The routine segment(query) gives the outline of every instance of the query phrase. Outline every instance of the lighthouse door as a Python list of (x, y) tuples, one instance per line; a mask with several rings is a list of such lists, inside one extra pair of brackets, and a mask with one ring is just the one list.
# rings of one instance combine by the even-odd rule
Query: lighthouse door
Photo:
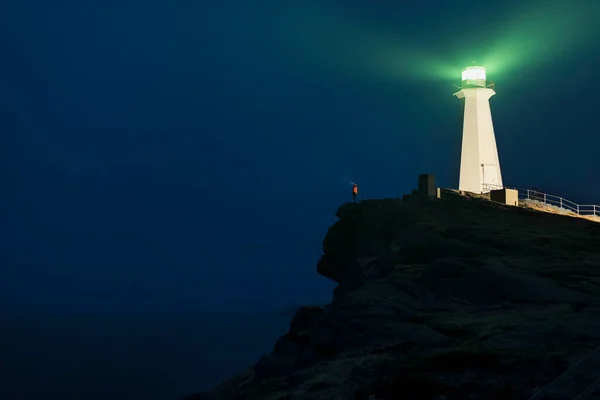
[(482, 164), (482, 182), (484, 186), (488, 186), (494, 189), (499, 188), (499, 182), (496, 165), (490, 164)]

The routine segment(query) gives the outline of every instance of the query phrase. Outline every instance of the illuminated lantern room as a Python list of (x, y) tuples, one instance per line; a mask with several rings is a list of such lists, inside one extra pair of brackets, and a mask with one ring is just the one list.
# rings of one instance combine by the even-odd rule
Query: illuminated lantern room
[(476, 66), (472, 66), (462, 69), (462, 88), (479, 87), (486, 88), (486, 70), (484, 67)]

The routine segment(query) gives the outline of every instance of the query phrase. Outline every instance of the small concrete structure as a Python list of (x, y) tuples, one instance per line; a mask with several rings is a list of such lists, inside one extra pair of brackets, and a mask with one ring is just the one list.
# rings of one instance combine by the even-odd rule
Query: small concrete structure
[(490, 200), (496, 202), (508, 205), (515, 206), (519, 206), (518, 190), (514, 189), (509, 189), (505, 188), (498, 190), (494, 190), (490, 192)]
[(426, 201), (438, 198), (436, 185), (435, 184), (435, 176), (431, 174), (421, 174), (418, 178), (418, 193), (419, 201)]
[(413, 189), (411, 194), (403, 194), (402, 201), (406, 203), (414, 203), (425, 202), (441, 198), (441, 190), (435, 186), (435, 176), (431, 174), (421, 174), (418, 178), (418, 189)]

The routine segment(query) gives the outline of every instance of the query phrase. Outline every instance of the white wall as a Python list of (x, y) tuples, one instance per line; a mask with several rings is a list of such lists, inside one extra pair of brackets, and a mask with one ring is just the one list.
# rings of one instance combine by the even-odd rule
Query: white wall
[(482, 192), (482, 184), (488, 184), (498, 186), (503, 185), (489, 102), (489, 98), (495, 94), (493, 90), (485, 88), (468, 88), (454, 94), (460, 99), (464, 99), (465, 103), (459, 188), (461, 190), (478, 193)]

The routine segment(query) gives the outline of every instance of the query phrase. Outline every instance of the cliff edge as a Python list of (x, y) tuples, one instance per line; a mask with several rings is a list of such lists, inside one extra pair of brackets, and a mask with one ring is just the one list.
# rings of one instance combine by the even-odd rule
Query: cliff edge
[(403, 202), (395, 199), (369, 200), (341, 206), (336, 214), (339, 219), (328, 231), (323, 244), (324, 253), (316, 268), (320, 274), (338, 283), (331, 303), (324, 307), (302, 307), (291, 320), (289, 331), (278, 340), (271, 354), (263, 356), (254, 366), (219, 385), (210, 392), (191, 395), (187, 399), (301, 400), (368, 399), (464, 400), (469, 399), (571, 399), (580, 394), (587, 399), (600, 398), (600, 351), (593, 352), (600, 344), (600, 224), (581, 219), (497, 204), (484, 199), (444, 189), (441, 199), (418, 203)]

